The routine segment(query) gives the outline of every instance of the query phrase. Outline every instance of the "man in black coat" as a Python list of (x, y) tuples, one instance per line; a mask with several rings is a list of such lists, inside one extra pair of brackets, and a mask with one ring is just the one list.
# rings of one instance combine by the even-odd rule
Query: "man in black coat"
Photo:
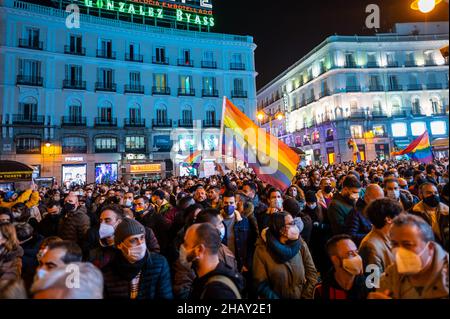
[(37, 232), (45, 238), (48, 237), (57, 236), (59, 223), (62, 216), (61, 211), (61, 205), (59, 201), (50, 201), (46, 207), (46, 213), (41, 221), (37, 227)]

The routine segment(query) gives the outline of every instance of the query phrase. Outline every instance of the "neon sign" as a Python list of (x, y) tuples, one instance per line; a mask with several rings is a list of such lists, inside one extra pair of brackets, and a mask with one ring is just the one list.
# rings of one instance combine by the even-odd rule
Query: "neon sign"
[(122, 13), (137, 16), (152, 18), (159, 20), (170, 20), (187, 24), (208, 27), (215, 27), (215, 20), (213, 16), (211, 0), (165, 0), (161, 1), (155, 0), (130, 0), (126, 1), (104, 0), (80, 0), (79, 2), (89, 9), (96, 9)]

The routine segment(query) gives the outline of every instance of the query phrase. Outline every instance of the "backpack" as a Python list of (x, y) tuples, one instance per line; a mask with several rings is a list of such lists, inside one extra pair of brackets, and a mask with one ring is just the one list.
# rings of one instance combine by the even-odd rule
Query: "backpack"
[(202, 293), (199, 299), (203, 299), (206, 291), (206, 288), (209, 284), (214, 282), (221, 283), (226, 286), (230, 289), (232, 290), (236, 297), (236, 299), (242, 299), (241, 295), (238, 289), (233, 281), (227, 277), (222, 275), (217, 275), (208, 279), (206, 283), (205, 288)]

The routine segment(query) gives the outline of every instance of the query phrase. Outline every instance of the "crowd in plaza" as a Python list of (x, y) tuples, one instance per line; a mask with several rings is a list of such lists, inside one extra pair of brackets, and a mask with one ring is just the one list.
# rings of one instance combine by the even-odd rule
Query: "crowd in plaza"
[[(0, 298), (71, 299), (166, 299), (189, 300), (226, 299), (440, 299), (449, 297), (449, 227), (448, 158), (426, 165), (411, 161), (377, 161), (301, 167), (288, 190), (276, 189), (259, 179), (251, 170), (227, 171), (217, 164), (217, 174), (208, 178), (188, 177), (173, 177), (157, 181), (119, 181), (111, 185), (84, 185), (66, 189), (58, 187), (40, 188), (31, 183), (25, 189), (0, 193)], [(75, 278), (74, 286), (66, 284)]]

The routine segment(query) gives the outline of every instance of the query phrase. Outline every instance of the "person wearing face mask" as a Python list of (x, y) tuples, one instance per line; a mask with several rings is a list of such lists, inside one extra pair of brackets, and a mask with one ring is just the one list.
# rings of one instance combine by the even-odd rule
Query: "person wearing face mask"
[(331, 181), (329, 178), (326, 177), (321, 179), (320, 184), (320, 188), (318, 192), (316, 193), (317, 201), (318, 205), (320, 205), (324, 213), (326, 215), (326, 211), (331, 203), (333, 197), (333, 193), (334, 189), (332, 186)]
[(399, 203), (388, 198), (383, 198), (374, 201), (366, 207), (364, 214), (367, 215), (372, 225), (372, 229), (366, 237), (362, 241), (359, 247), (359, 252), (363, 260), (364, 266), (375, 265), (378, 267), (379, 274), (384, 273), (385, 269), (393, 263), (394, 259), (390, 239), (390, 231), (393, 223), (393, 219), (402, 213), (403, 209)]
[(62, 217), (61, 211), (62, 209), (60, 203), (55, 201), (50, 201), (46, 207), (46, 212), (43, 217), (42, 221), (38, 224), (37, 229), (38, 233), (45, 237), (57, 236), (58, 226)]
[(226, 191), (223, 195), (223, 202), (221, 214), (223, 218), (223, 222), (225, 226), (225, 235), (222, 241), (233, 253), (236, 257), (238, 268), (242, 273), (248, 272), (251, 268), (252, 261), (257, 232), (252, 223), (237, 210), (236, 198), (234, 193), (230, 191)]
[(319, 209), (316, 202), (311, 202), (312, 200), (316, 201), (316, 198), (314, 192), (308, 191), (305, 196), (307, 200), (303, 210), (302, 209), (297, 201), (291, 198), (287, 198), (283, 203), (283, 211), (290, 213), (293, 216), (297, 226), (300, 230), (302, 238), (309, 246), (310, 242), (313, 225), (313, 222), (310, 213), (316, 209)]
[(132, 208), (134, 200), (134, 194), (131, 192), (126, 192), (124, 196), (123, 206), (126, 208)]
[[(187, 300), (192, 287), (192, 284), (196, 277), (194, 266), (195, 265), (188, 262), (180, 261), (179, 257), (174, 265), (174, 283), (173, 285), (174, 295), (176, 299)], [(198, 214), (195, 224), (199, 224), (208, 223), (214, 226), (219, 232), (221, 241), (225, 235), (225, 227), (223, 223), (223, 219), (220, 214), (220, 211), (215, 209), (207, 209)], [(218, 251), (219, 261), (222, 263), (233, 272), (239, 274), (235, 257), (226, 245), (221, 244)]]
[(384, 182), (384, 189), (385, 197), (389, 198), (400, 203), (402, 206), (403, 210), (407, 211), (411, 209), (413, 205), (412, 202), (412, 198), (409, 198), (403, 193), (401, 191), (398, 180), (395, 178), (387, 178)]
[(23, 250), (17, 238), (16, 231), (14, 225), (10, 224), (1, 224), (0, 227), (0, 280), (16, 280), (20, 279), (21, 275)]
[(58, 226), (58, 230), (57, 235), (64, 240), (69, 240), (74, 242), (82, 246), (85, 238), (86, 234), (90, 227), (90, 220), (87, 214), (86, 208), (79, 205), (79, 201), (77, 196), (73, 194), (69, 194), (65, 199), (64, 203), (63, 212), (62, 210), (63, 215)]
[(350, 213), (355, 207), (356, 203), (359, 198), (359, 194), (361, 189), (361, 185), (359, 181), (355, 176), (349, 175), (344, 179), (343, 183), (343, 187), (341, 192), (335, 194), (327, 211), (328, 219), (330, 223), (332, 234), (336, 235), (345, 233), (345, 222)]
[(425, 183), (420, 186), (419, 195), (421, 202), (414, 206), (411, 213), (422, 218), (431, 226), (436, 238), (436, 241), (444, 247), (448, 252), (449, 246), (449, 207), (446, 205), (440, 202), (440, 197), (436, 185), (429, 183)]
[(275, 188), (270, 188), (267, 192), (267, 203), (268, 205), (265, 211), (261, 212), (256, 212), (256, 217), (258, 224), (258, 228), (260, 232), (267, 227), (270, 219), (270, 215), (276, 212), (281, 212), (283, 209), (283, 199), (282, 192)]
[(305, 206), (305, 194), (303, 190), (299, 187), (297, 185), (293, 184), (287, 190), (285, 196), (287, 198), (291, 198), (295, 199), (299, 203), (301, 210), (303, 210)]
[(135, 220), (125, 219), (115, 228), (114, 239), (115, 245), (117, 249), (115, 254), (110, 263), (102, 269), (104, 280), (104, 299), (172, 299), (173, 297), (171, 284), (170, 271), (166, 258), (161, 255), (148, 251), (145, 240), (145, 227)]
[(380, 281), (380, 286), (377, 291), (369, 294), (369, 299), (449, 299), (449, 255), (441, 246), (434, 241), (434, 237), (432, 229), (422, 218), (408, 214), (402, 214), (394, 219), (390, 234), (394, 257), (394, 263), (387, 268)]
[(300, 231), (294, 221), (293, 217), (287, 212), (279, 212), (271, 214), (268, 228), (263, 230), (260, 237), (257, 242), (253, 263), (253, 282), (258, 297), (264, 299), (312, 299), (313, 290), (317, 282), (318, 275), (307, 245), (300, 236)]
[(314, 299), (321, 300), (365, 300), (368, 294), (368, 289), (366, 285), (366, 279), (363, 273), (363, 263), (361, 257), (359, 256), (357, 247), (349, 235), (341, 234), (333, 237), (326, 243), (326, 249), (333, 266), (330, 271), (326, 273), (321, 283), (316, 286), (314, 292)]
[(426, 178), (423, 172), (419, 170), (415, 170), (413, 174), (414, 183), (409, 189), (412, 195), (419, 196), (419, 189), (421, 185), (427, 182)]
[[(154, 191), (151, 197), (152, 202), (156, 207), (156, 213), (157, 213), (165, 217), (165, 216), (172, 208), (172, 207), (166, 198), (166, 194), (163, 190), (159, 189)], [(205, 198), (206, 200), (206, 196), (205, 194)]]

